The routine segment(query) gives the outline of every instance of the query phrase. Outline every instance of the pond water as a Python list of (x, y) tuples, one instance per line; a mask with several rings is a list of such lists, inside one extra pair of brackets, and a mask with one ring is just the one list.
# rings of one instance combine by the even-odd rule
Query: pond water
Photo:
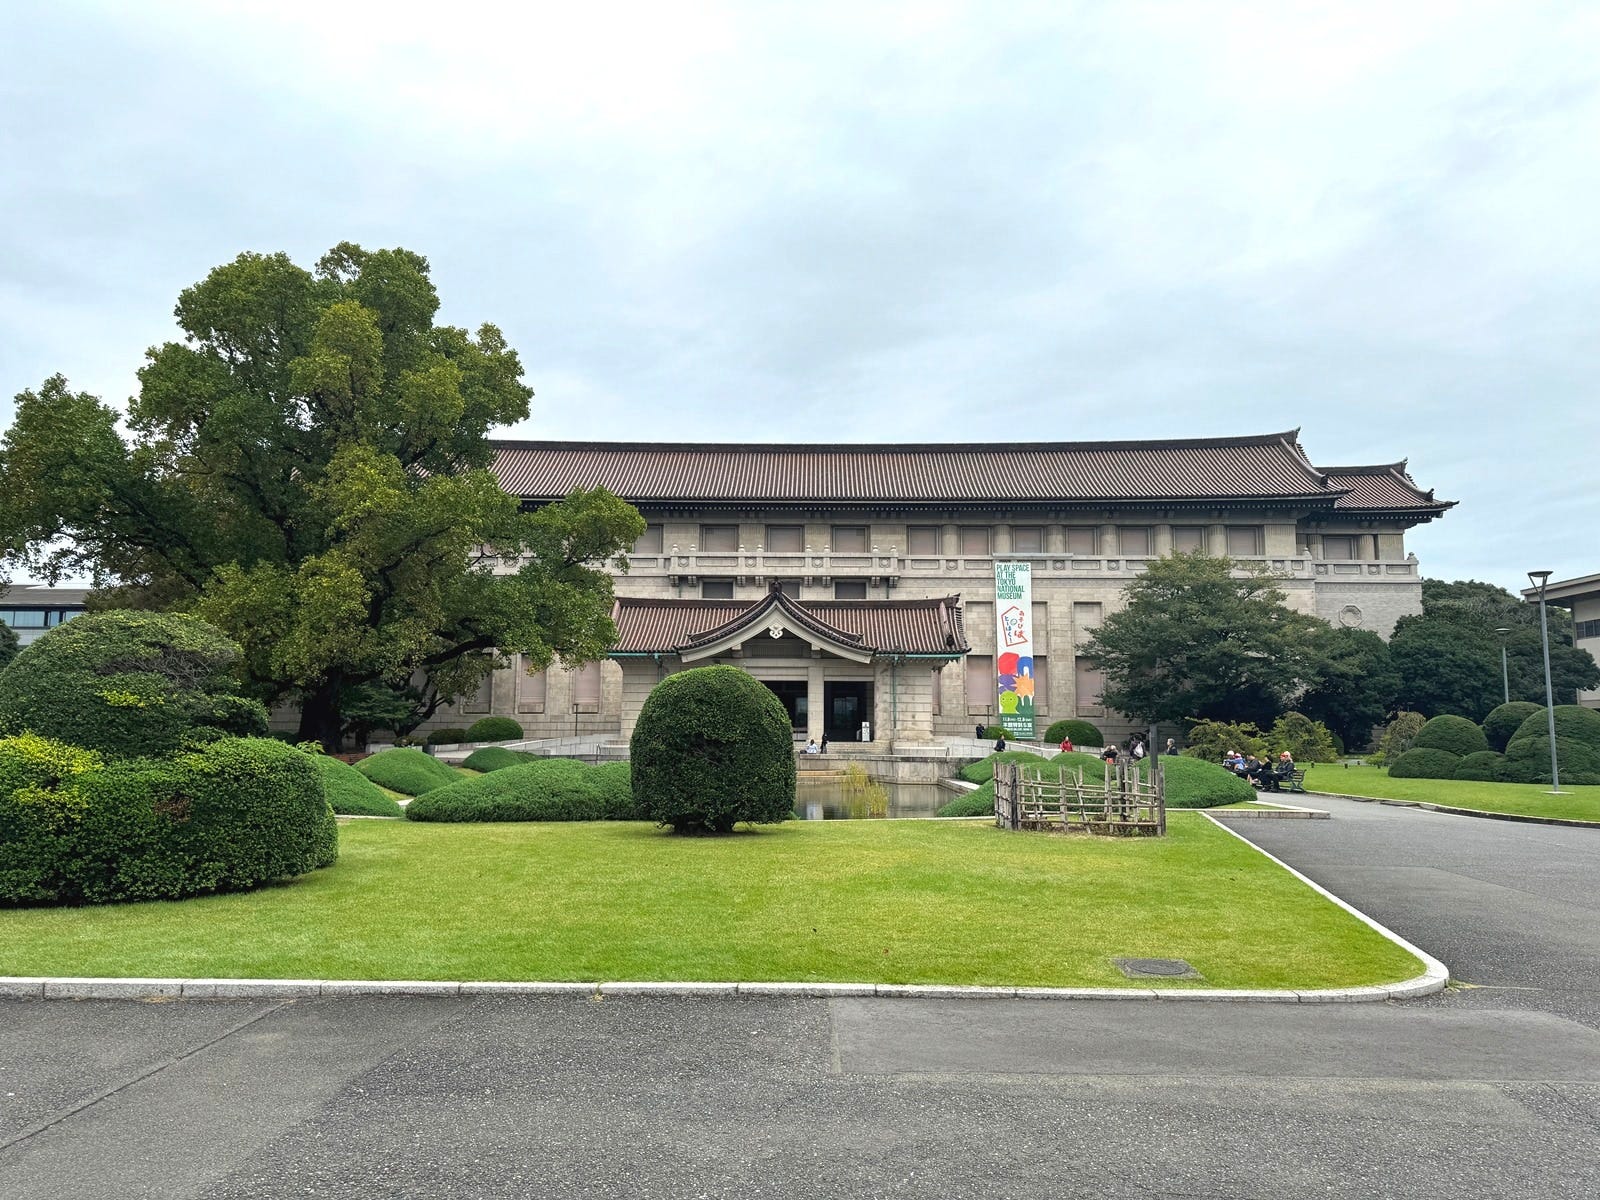
[(861, 775), (833, 775), (811, 779), (802, 773), (797, 782), (795, 817), (806, 820), (920, 817), (933, 817), (937, 808), (956, 796), (934, 784), (877, 783)]

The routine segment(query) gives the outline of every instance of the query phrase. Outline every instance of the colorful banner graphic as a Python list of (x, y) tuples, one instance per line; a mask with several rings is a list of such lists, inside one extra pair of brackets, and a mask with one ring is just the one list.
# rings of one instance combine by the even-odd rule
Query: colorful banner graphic
[(1031, 562), (995, 562), (996, 655), (999, 723), (1010, 737), (1030, 740), (1035, 737), (1035, 684), (1032, 634)]

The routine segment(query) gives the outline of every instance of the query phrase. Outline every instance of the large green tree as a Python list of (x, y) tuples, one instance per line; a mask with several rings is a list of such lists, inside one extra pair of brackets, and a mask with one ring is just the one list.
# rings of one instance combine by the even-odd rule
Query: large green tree
[(1210, 720), (1270, 724), (1306, 686), (1320, 677), (1326, 623), (1286, 607), (1284, 594), (1266, 571), (1242, 568), (1230, 560), (1194, 552), (1154, 560), (1128, 588), (1126, 607), (1106, 618), (1081, 653), (1105, 673), (1105, 704), (1145, 721)]
[(1400, 680), (1388, 646), (1375, 632), (1332, 626), (1321, 634), (1321, 663), (1316, 679), (1295, 703), (1295, 709), (1338, 734), (1347, 747), (1354, 749), (1367, 746), (1375, 727), (1385, 722), (1393, 708)]
[(300, 737), (335, 746), (346, 728), (345, 704), (366, 715), (402, 699), (409, 719), (477, 685), (503, 653), (522, 652), (536, 665), (598, 658), (614, 638), (609, 572), (645, 527), (633, 508), (606, 491), (576, 492), (562, 502), (525, 513), (490, 474), (490, 428), (527, 417), (529, 396), (518, 357), (492, 324), (471, 331), (435, 322), (439, 301), (425, 258), (403, 249), (370, 251), (342, 243), (307, 271), (283, 255), (243, 254), (180, 295), (175, 314), (184, 338), (150, 350), (125, 416), (57, 376), (18, 397), (16, 420), (0, 445), (0, 545), (10, 560), (52, 580), (66, 573), (91, 575), (101, 587), (97, 604), (193, 610), (225, 631), (242, 646), (247, 679), (260, 699), (300, 704)]

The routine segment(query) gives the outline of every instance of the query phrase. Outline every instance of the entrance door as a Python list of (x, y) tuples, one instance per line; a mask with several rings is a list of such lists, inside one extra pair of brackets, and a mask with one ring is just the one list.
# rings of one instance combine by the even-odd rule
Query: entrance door
[(854, 741), (858, 739), (861, 724), (873, 718), (873, 686), (870, 682), (841, 681), (837, 682), (824, 682), (824, 729), (830, 741)]
[(808, 723), (808, 686), (806, 681), (782, 681), (760, 680), (764, 685), (778, 696), (789, 716), (793, 730), (804, 733)]

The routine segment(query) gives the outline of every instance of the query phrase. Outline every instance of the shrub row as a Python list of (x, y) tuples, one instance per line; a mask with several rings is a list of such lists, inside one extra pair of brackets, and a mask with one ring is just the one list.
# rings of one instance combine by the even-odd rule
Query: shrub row
[(635, 820), (640, 818), (631, 789), (629, 763), (613, 763), (591, 766), (574, 760), (549, 758), (508, 766), (474, 778), (461, 778), (449, 786), (436, 789), (412, 801), (405, 810), (406, 818), (417, 821), (454, 822)]
[[(1164, 756), (1161, 762), (1166, 781), (1166, 804), (1172, 808), (1204, 808), (1251, 800), (1257, 795), (1250, 784), (1217, 764), (1179, 756)], [(1046, 779), (1061, 770), (1080, 772), (1086, 784), (1105, 778), (1104, 763), (1097, 756), (1078, 753), (1060, 755), (1048, 760), (1025, 751), (1006, 751), (989, 757), (962, 770), (963, 779), (984, 785), (975, 792), (957, 798), (938, 809), (939, 816), (982, 815), (993, 813), (993, 779), (995, 763), (999, 761), (1019, 762), (1040, 765)], [(975, 797), (987, 797), (987, 804)]]
[(1090, 722), (1078, 719), (1063, 719), (1052, 723), (1045, 732), (1044, 742), (1057, 746), (1062, 741), (1069, 738), (1074, 746), (1103, 746), (1105, 742), (1104, 735), (1101, 730)]
[(463, 777), (448, 766), (417, 748), (392, 748), (368, 757), (356, 764), (356, 770), (373, 782), (387, 789), (409, 796), (420, 796), (432, 790), (452, 784)]
[[(1441, 716), (1428, 721), (1416, 735), (1412, 748), (1397, 756), (1388, 767), (1390, 775), (1397, 778), (1456, 779), (1493, 782), (1551, 783), (1549, 717), (1545, 708), (1514, 701), (1491, 712), (1482, 729), (1461, 717)], [(1555, 707), (1556, 745), (1563, 783), (1600, 785), (1600, 713), (1577, 706)], [(1516, 718), (1518, 723), (1503, 743), (1501, 737)], [(1490, 748), (1497, 743), (1504, 745), (1503, 755)]]
[(309, 758), (320, 777), (328, 804), (335, 814), (377, 816), (399, 818), (405, 814), (399, 804), (353, 767), (336, 758), (322, 754), (311, 754)]

